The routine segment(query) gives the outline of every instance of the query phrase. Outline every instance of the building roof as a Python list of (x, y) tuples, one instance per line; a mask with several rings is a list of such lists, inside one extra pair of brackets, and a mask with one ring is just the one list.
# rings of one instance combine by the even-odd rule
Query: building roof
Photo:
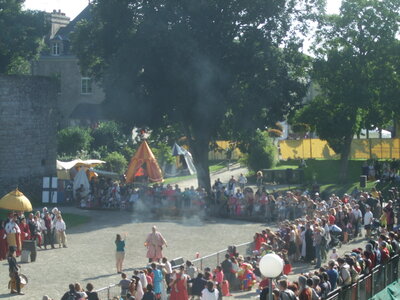
[(91, 18), (91, 4), (87, 5), (85, 9), (80, 12), (79, 15), (74, 18), (67, 26), (60, 28), (57, 32), (56, 36), (61, 36), (59, 37), (63, 40), (69, 40), (69, 36), (71, 32), (73, 32), (78, 22), (84, 20), (90, 20)]

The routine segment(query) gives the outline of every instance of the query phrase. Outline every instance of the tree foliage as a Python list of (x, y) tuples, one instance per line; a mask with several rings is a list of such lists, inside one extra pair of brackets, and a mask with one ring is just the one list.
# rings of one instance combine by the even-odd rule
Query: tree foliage
[(239, 144), (239, 147), (242, 152), (245, 153), (245, 158), (244, 162), (250, 170), (256, 172), (260, 170), (265, 169), (273, 168), (276, 164), (278, 160), (278, 151), (271, 138), (268, 136), (268, 132), (262, 132), (258, 130), (245, 142)]
[(376, 127), (381, 128), (392, 119), (397, 107), (400, 86), (399, 62), (400, 45), (396, 37), (399, 33), (400, 9), (400, 0), (379, 1), (375, 0), (343, 0), (339, 15), (329, 15), (320, 23), (314, 50), (316, 57), (313, 67), (312, 77), (320, 87), (320, 94), (296, 114), (295, 121), (310, 124), (315, 128), (320, 138), (327, 140), (336, 153), (340, 153), (343, 161), (341, 176), (345, 180), (352, 137), (363, 128), (371, 129)]
[(69, 127), (59, 131), (57, 137), (57, 146), (59, 155), (63, 154), (66, 155), (76, 155), (80, 151), (88, 151), (92, 140), (92, 138), (90, 134), (90, 130), (80, 127)]
[(98, 149), (101, 147), (105, 147), (108, 152), (119, 151), (127, 144), (128, 138), (123, 134), (122, 129), (120, 125), (114, 121), (108, 121), (106, 122), (101, 122), (97, 128), (93, 129), (91, 135), (93, 138), (91, 145), (92, 149)]
[(73, 38), (73, 45), (83, 69), (102, 82), (106, 95), (107, 110), (116, 119), (130, 124), (155, 128), (161, 127), (166, 118), (170, 124), (178, 124), (188, 141), (198, 173), (199, 185), (210, 188), (207, 151), (210, 142), (218, 136), (222, 124), (226, 121), (234, 131), (253, 131), (257, 128), (264, 128), (266, 124), (274, 124), (297, 105), (305, 95), (306, 89), (304, 56), (298, 53), (302, 43), (297, 32), (306, 30), (309, 20), (314, 18), (322, 7), (323, 0), (286, 0), (278, 1), (252, 0), (198, 0), (176, 1), (164, 0), (150, 1), (128, 0), (94, 0), (92, 8), (92, 21), (81, 23)]
[(38, 53), (44, 37), (48, 33), (49, 25), (46, 20), (45, 13), (37, 11), (22, 11), (22, 5), (24, 1), (20, 0), (0, 0), (0, 73), (27, 73), (28, 61), (35, 57)]
[(104, 169), (111, 172), (114, 172), (118, 174), (123, 174), (126, 170), (128, 165), (128, 161), (126, 159), (123, 155), (117, 152), (110, 152), (104, 159), (106, 162)]

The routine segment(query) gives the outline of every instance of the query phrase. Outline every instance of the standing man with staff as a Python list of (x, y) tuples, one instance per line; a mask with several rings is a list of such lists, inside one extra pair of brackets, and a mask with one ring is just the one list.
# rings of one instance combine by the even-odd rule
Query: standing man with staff
[(159, 262), (163, 255), (162, 251), (164, 244), (167, 248), (167, 243), (166, 241), (160, 232), (158, 232), (156, 226), (152, 226), (152, 232), (148, 235), (146, 240), (144, 244), (147, 249), (147, 255), (146, 255), (149, 260), (149, 262)]

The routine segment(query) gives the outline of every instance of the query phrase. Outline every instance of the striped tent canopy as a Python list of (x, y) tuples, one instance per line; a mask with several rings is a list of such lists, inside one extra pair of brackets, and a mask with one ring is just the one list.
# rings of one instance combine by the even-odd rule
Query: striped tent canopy
[(143, 141), (135, 154), (132, 158), (130, 162), (127, 170), (125, 174), (127, 183), (135, 181), (135, 177), (142, 176), (147, 176), (149, 181), (154, 182), (162, 182), (163, 178), (161, 170), (155, 157), (151, 150), (146, 141)]

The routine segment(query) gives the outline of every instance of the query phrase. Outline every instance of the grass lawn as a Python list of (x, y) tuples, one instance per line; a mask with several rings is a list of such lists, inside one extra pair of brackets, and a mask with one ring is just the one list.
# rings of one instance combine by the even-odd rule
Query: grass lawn
[(356, 188), (360, 190), (360, 189), (370, 191), (376, 185), (375, 182), (367, 182), (367, 184), (366, 188), (360, 188), (359, 183), (360, 182), (352, 182), (354, 183), (338, 184), (329, 184), (321, 185), (320, 187), (320, 191), (321, 195), (323, 193), (328, 195), (333, 193), (341, 196), (346, 193), (349, 194)]
[[(193, 175), (179, 176), (175, 177), (171, 177), (164, 179), (164, 184), (167, 184), (174, 183), (190, 179), (195, 178), (196, 178), (196, 176), (195, 174)], [(210, 165), (209, 169), (211, 173), (212, 173), (216, 172), (226, 167), (226, 165), (222, 163), (220, 163), (216, 164)]]
[[(322, 184), (338, 183), (339, 181), (340, 160), (325, 160), (309, 159), (305, 161), (307, 166), (304, 170), (305, 184), (309, 183), (314, 182), (314, 177), (317, 183)], [(348, 168), (348, 183), (358, 182), (361, 174), (361, 167), (365, 160), (350, 160)], [(280, 161), (275, 169), (289, 169), (287, 168), (297, 169), (300, 164), (300, 160), (291, 160), (287, 161)]]
[[(65, 222), (69, 229), (70, 228), (76, 226), (78, 226), (86, 223), (90, 221), (91, 219), (90, 217), (86, 216), (79, 215), (75, 214), (67, 213), (63, 213), (62, 215)], [(62, 207), (61, 210), (62, 212)]]
[[(339, 183), (340, 160), (324, 160), (310, 159), (305, 161), (307, 166), (304, 170), (304, 182), (301, 189), (307, 189), (311, 190), (312, 182), (317, 182), (320, 186), (320, 192), (325, 197), (326, 197), (333, 193), (341, 196), (346, 193), (349, 194), (356, 188), (361, 189), (359, 185), (359, 180), (361, 173), (361, 168), (364, 160), (350, 160), (349, 163), (347, 183), (343, 184)], [(280, 170), (284, 170), (290, 168), (297, 169), (300, 164), (300, 160), (290, 160), (288, 161), (280, 161), (275, 169)], [(379, 189), (388, 189), (373, 182), (367, 182), (367, 187), (364, 189), (370, 191), (375, 185)], [(286, 191), (289, 188), (285, 188)]]

